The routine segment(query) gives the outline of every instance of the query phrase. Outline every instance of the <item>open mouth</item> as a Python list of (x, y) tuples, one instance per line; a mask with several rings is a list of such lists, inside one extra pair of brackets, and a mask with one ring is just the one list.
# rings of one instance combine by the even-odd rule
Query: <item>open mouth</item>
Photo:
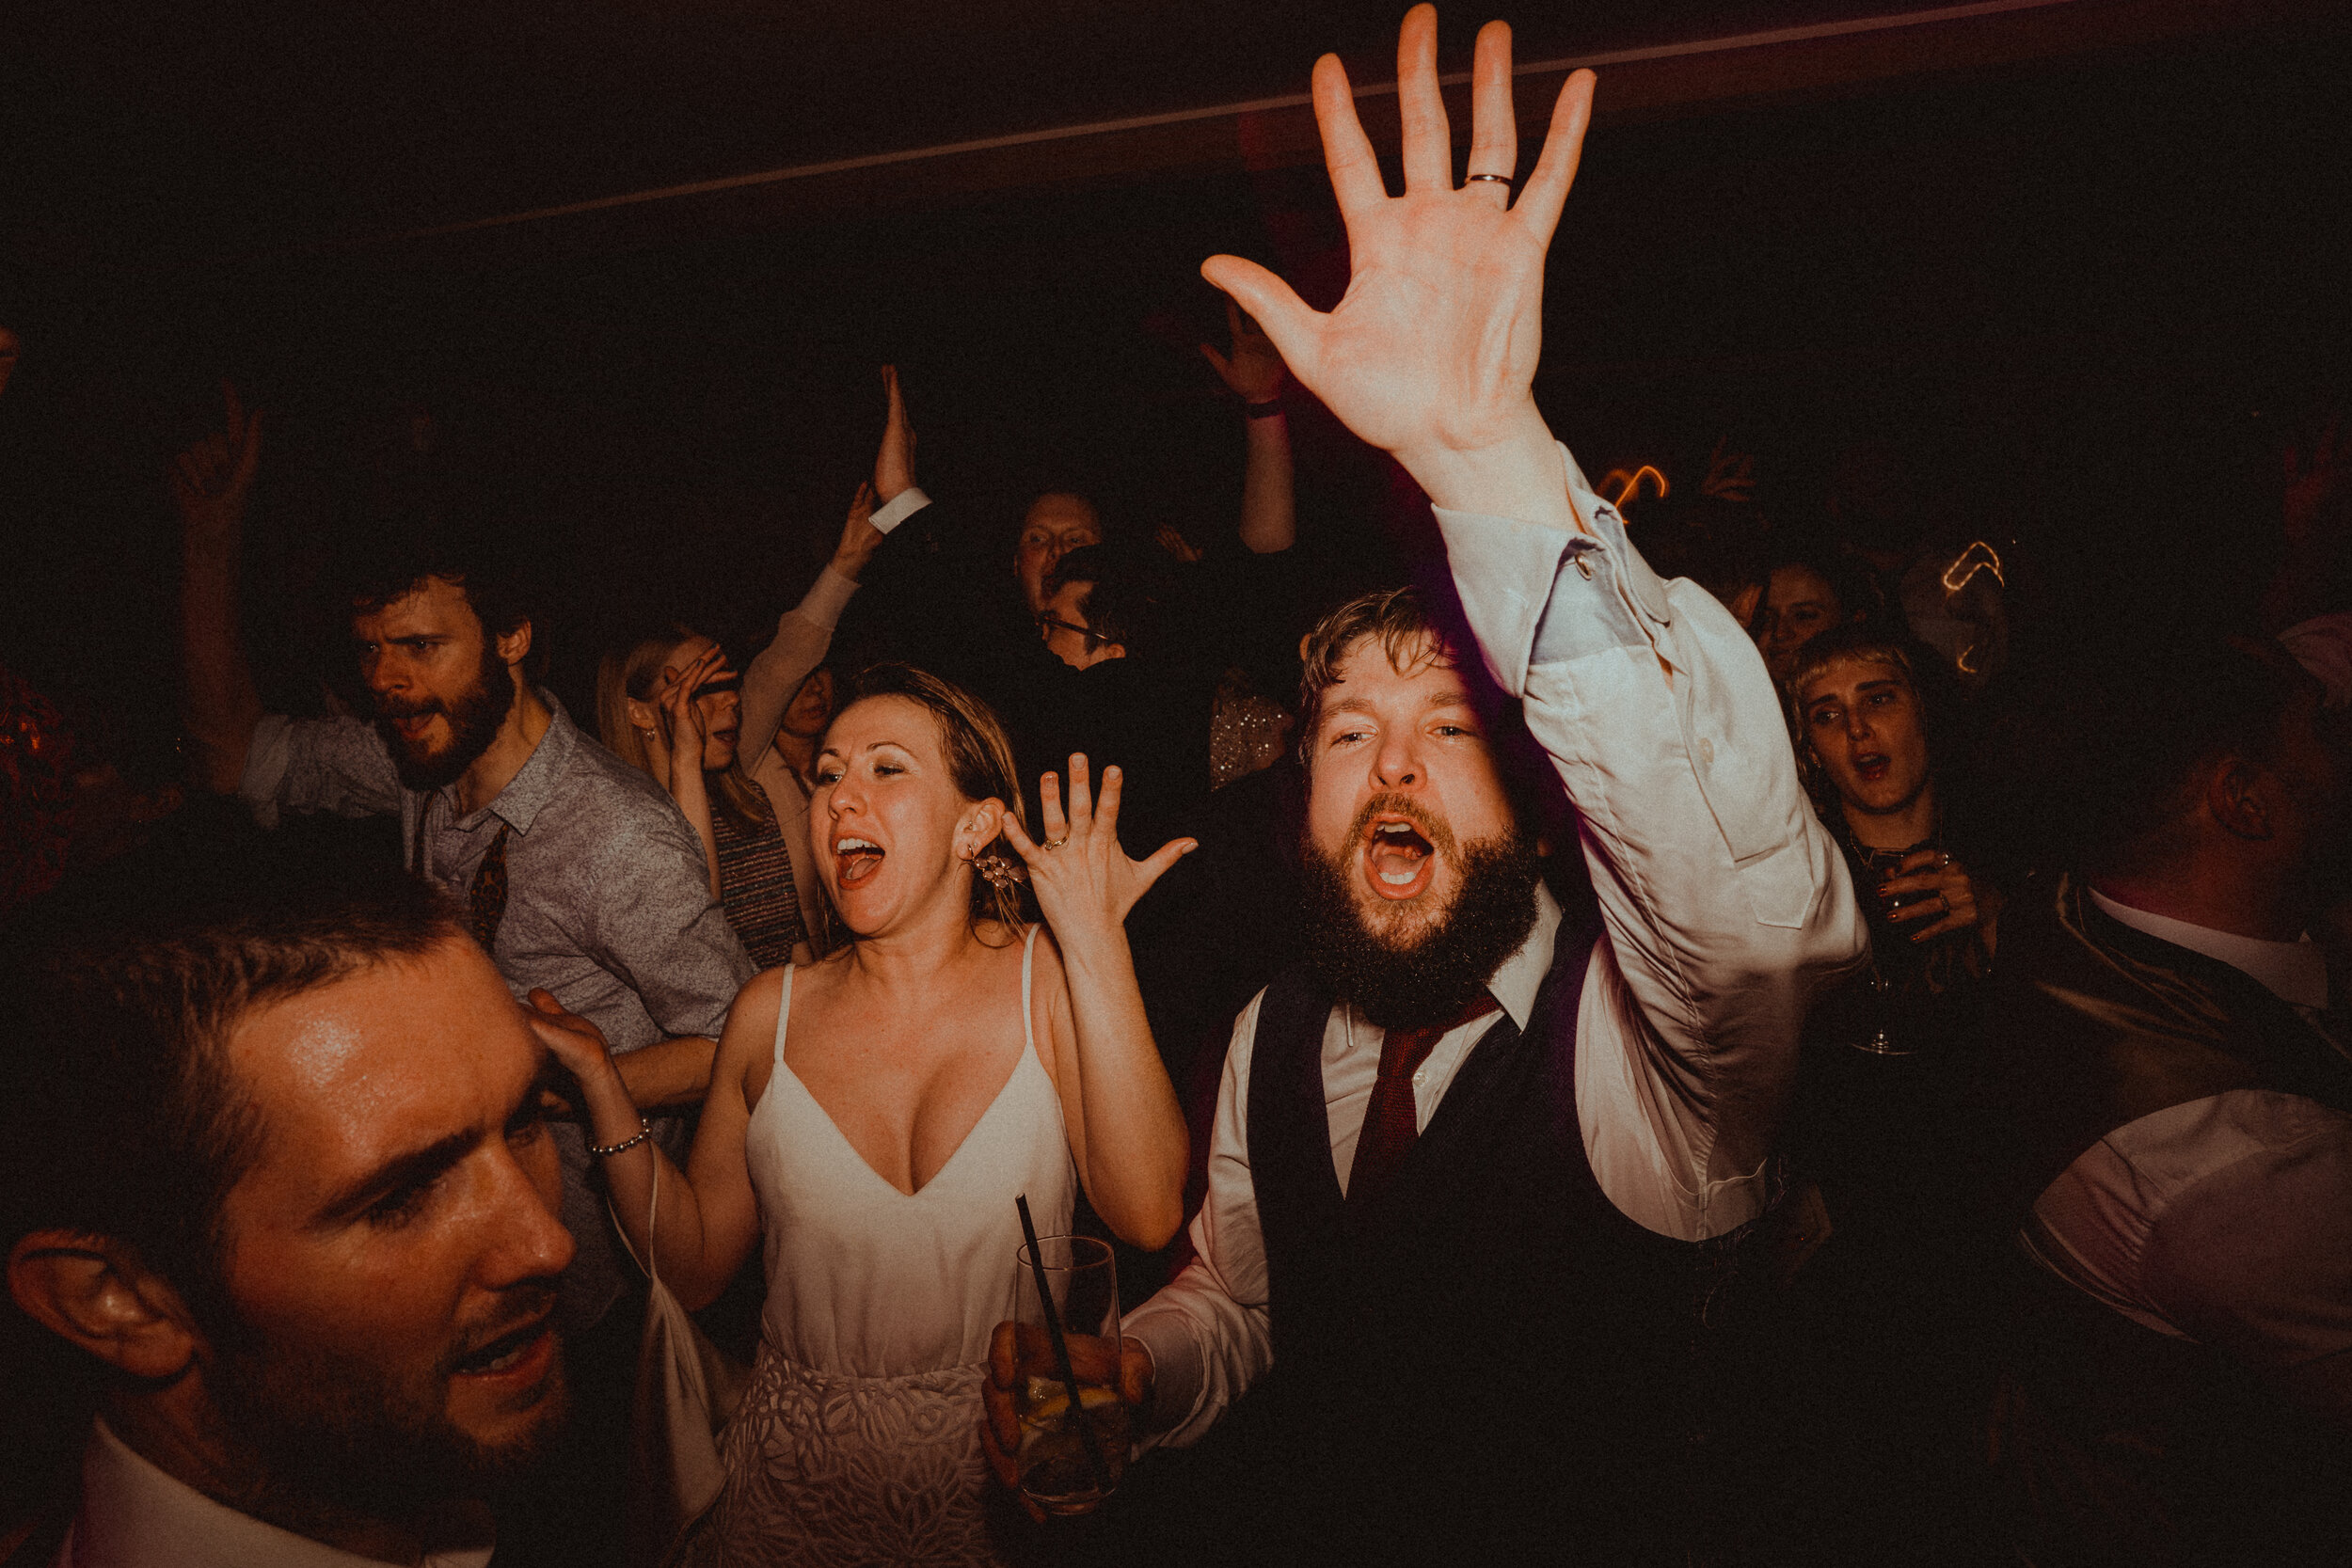
[(1864, 782), (1874, 783), (1884, 778), (1890, 768), (1890, 759), (1883, 753), (1861, 753), (1854, 757), (1854, 766), (1857, 776)]
[(838, 888), (846, 891), (866, 885), (878, 872), (885, 852), (879, 845), (868, 839), (854, 835), (842, 835), (834, 841), (834, 849), (836, 859), (835, 883)]
[(498, 1379), (527, 1383), (543, 1376), (553, 1355), (555, 1338), (551, 1311), (490, 1341), (457, 1362), (453, 1369), (455, 1375), (480, 1379)]
[(420, 714), (395, 717), (389, 721), (393, 728), (405, 740), (414, 741), (421, 737), (438, 716), (434, 710)]
[(1364, 862), (1367, 882), (1375, 894), (1390, 900), (1415, 897), (1427, 886), (1435, 872), (1435, 847), (1408, 817), (1385, 814), (1369, 823), (1365, 835)]

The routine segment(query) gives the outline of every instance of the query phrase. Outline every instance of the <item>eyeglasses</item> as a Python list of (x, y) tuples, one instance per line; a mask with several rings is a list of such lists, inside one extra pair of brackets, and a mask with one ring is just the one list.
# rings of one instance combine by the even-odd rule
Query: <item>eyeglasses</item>
[(1051, 630), (1059, 629), (1078, 635), (1083, 639), (1085, 651), (1090, 654), (1109, 640), (1085, 627), (1063, 621), (1041, 611), (1034, 617), (1043, 638), (1050, 641)]

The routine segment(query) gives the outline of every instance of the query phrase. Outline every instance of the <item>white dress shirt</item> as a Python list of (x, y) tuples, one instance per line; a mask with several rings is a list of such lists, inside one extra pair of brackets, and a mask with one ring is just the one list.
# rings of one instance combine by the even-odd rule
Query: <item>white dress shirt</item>
[[(81, 1504), (55, 1561), (55, 1568), (381, 1568), (376, 1560), (346, 1552), (246, 1515), (208, 1497), (136, 1454), (99, 1420), (84, 1456)], [(487, 1510), (466, 1508), (453, 1522), (453, 1534), (479, 1544), (428, 1550), (423, 1560), (426, 1568), (485, 1568), (493, 1553)]]
[[(1592, 534), (1437, 508), (1462, 604), (1489, 672), (1523, 710), (1581, 816), (1581, 842), (1605, 924), (1578, 1003), (1577, 1102), (1587, 1154), (1603, 1192), (1629, 1216), (1659, 1233), (1696, 1242), (1755, 1218), (1769, 1202), (1769, 1146), (1793, 1079), (1799, 1029), (1816, 986), (1867, 951), (1867, 935), (1840, 854), (1804, 800), (1775, 693), (1753, 642), (1714, 597), (1689, 581), (1661, 582), (1632, 547), (1614, 511), (1593, 497), (1570, 458), (1571, 494)], [(1211, 1136), (1208, 1196), (1191, 1228), (1196, 1259), (1124, 1323), (1152, 1351), (1157, 1426), (1171, 1444), (1191, 1443), (1271, 1364), (1267, 1269), (1245, 1135), (1249, 1075), (1261, 994), (1236, 1020)], [(1335, 1171), (1344, 1186), (1377, 1068), (1383, 1033), (1343, 1002), (1327, 1022), (1322, 1062)], [(1529, 942), (1496, 972), (1487, 989), (1521, 1026), (1549, 967), (1561, 911), (1545, 895)], [(1424, 1128), (1488, 1017), (1442, 1036), (1414, 1084), (1418, 1123)]]
[[(2154, 1333), (2214, 1346), (2311, 1406), (2352, 1414), (2352, 1117), (2302, 1096), (2244, 1088), (2173, 1105), (2117, 1128), (2075, 1159), (2038, 1197), (2022, 1236), (2029, 1255), (2075, 1288)], [(2316, 944), (2249, 939), (2133, 909), (2092, 891), (2097, 907), (2125, 925), (2238, 969), (2310, 1018), (2328, 1004), (2328, 977)]]

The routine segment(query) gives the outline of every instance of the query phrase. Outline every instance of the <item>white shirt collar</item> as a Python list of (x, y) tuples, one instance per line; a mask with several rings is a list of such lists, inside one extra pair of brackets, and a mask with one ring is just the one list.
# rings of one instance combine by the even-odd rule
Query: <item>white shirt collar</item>
[(2147, 934), (2216, 959), (2244, 973), (2290, 1005), (2315, 1010), (2325, 1009), (2328, 1002), (2328, 984), (2323, 953), (2307, 934), (2296, 942), (2277, 942), (2236, 935), (2138, 910), (2090, 889), (2090, 895), (2097, 907), (2120, 922)]
[(1538, 991), (1551, 966), (1553, 939), (1564, 913), (1549, 890), (1539, 881), (1535, 891), (1535, 921), (1522, 945), (1500, 965), (1487, 983), (1487, 990), (1522, 1032), (1527, 1027)]
[[(99, 1420), (85, 1451), (81, 1504), (58, 1560), (60, 1568), (146, 1568), (167, 1560), (179, 1568), (382, 1568), (374, 1560), (349, 1553), (246, 1515), (208, 1497), (135, 1453)], [(494, 1548), (487, 1544), (467, 1549), (428, 1553), (426, 1568), (485, 1568)], [(485, 1514), (480, 1539), (488, 1539)]]

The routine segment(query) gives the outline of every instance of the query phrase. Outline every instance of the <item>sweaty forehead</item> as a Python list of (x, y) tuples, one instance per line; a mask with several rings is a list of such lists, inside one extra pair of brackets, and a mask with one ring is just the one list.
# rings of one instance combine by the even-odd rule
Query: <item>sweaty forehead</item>
[(1332, 663), (1333, 685), (1324, 693), (1324, 706), (1328, 707), (1377, 692), (1426, 701), (1467, 700), (1468, 688), (1441, 641), (1425, 632), (1392, 649), (1383, 640), (1372, 634), (1358, 638)]
[(472, 944), (454, 938), (425, 954), (373, 961), (335, 981), (252, 1008), (230, 1029), (227, 1053), (237, 1091), (249, 1096), (269, 1129), (271, 1153), (250, 1179), (294, 1201), (375, 1162), (506, 1115), (506, 1101), (527, 1085), (537, 1070), (538, 1048), (498, 973)]
[(826, 731), (823, 751), (851, 757), (878, 745), (895, 745), (922, 760), (935, 762), (944, 754), (939, 721), (927, 706), (912, 699), (893, 693), (859, 699), (841, 711)]

